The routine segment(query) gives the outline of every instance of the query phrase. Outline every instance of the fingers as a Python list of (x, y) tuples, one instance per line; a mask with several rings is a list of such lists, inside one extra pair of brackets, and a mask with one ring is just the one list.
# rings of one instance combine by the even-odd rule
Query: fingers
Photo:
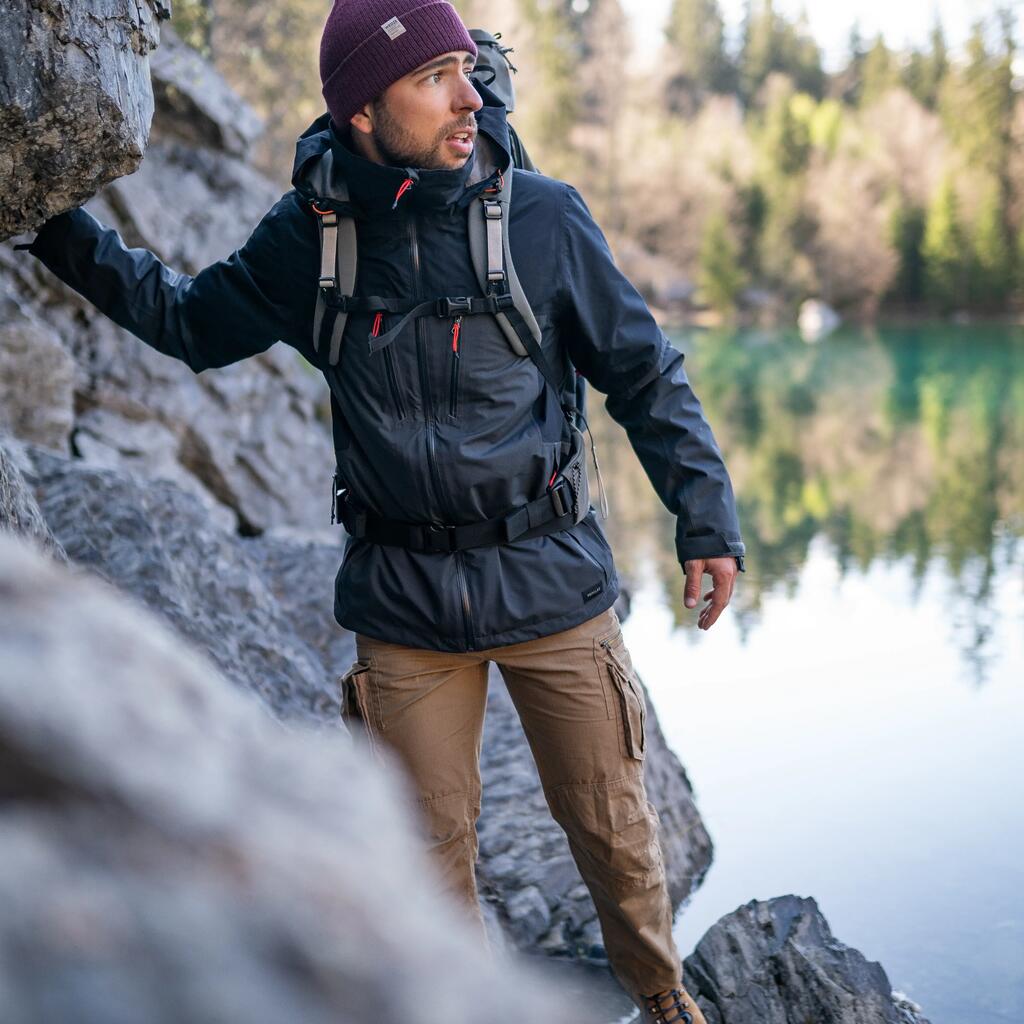
[(703, 599), (711, 602), (702, 609), (698, 619), (698, 628), (707, 630), (716, 622), (731, 599), (735, 583), (736, 570), (734, 561), (713, 559), (708, 562), (707, 571), (712, 576), (713, 588), (705, 593)]
[(686, 582), (684, 590), (684, 606), (691, 609), (696, 606), (700, 590), (700, 583), (704, 570), (704, 559), (693, 559), (685, 561), (684, 566), (686, 577)]

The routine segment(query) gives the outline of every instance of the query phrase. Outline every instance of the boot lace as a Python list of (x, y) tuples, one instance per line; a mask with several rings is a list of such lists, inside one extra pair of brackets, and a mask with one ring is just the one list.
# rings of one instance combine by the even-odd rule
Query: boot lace
[[(661, 993), (643, 997), (648, 1016), (647, 1024), (692, 1024), (693, 1016), (686, 1008), (691, 1005), (680, 989), (674, 988)], [(672, 998), (671, 1005), (665, 1006), (662, 1001), (666, 998)]]

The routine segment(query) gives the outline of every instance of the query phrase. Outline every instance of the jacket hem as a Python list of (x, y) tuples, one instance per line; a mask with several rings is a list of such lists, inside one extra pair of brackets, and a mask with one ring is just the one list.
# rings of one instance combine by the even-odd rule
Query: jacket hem
[(468, 643), (465, 636), (453, 637), (442, 636), (436, 633), (423, 633), (406, 627), (396, 631), (382, 631), (377, 624), (359, 621), (355, 616), (340, 614), (335, 606), (335, 620), (345, 629), (385, 642), (438, 651), (462, 653), (488, 650), (533, 640), (579, 625), (611, 607), (619, 597), (621, 587), (618, 577), (615, 573), (609, 585), (594, 599), (578, 607), (571, 612), (495, 633), (474, 635)]

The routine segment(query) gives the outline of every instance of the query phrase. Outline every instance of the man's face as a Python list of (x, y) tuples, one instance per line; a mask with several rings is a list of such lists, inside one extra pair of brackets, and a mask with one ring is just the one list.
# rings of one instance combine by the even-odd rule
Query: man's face
[(431, 60), (392, 84), (378, 97), (352, 118), (352, 125), (372, 159), (388, 164), (428, 169), (455, 169), (464, 165), (472, 152), (477, 129), (474, 114), (483, 104), (469, 77), (474, 65), (473, 55), (467, 51), (452, 51)]

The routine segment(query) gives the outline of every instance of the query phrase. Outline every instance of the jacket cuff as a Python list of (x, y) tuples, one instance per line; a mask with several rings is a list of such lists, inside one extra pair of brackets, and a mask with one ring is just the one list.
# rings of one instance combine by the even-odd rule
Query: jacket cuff
[(45, 261), (46, 255), (53, 252), (63, 246), (71, 230), (75, 212), (77, 208), (73, 208), (55, 215), (46, 220), (37, 230), (36, 236), (31, 243), (15, 245), (15, 249), (28, 251), (32, 255)]
[(687, 560), (734, 556), (740, 572), (745, 572), (745, 545), (737, 536), (716, 533), (698, 537), (676, 539), (677, 558), (682, 567)]

